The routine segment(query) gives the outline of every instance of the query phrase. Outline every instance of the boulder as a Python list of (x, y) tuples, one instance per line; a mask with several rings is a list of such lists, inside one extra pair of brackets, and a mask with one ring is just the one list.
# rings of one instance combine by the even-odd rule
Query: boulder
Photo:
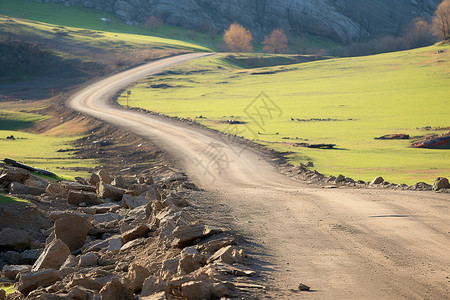
[(91, 228), (91, 224), (86, 218), (73, 214), (68, 214), (63, 216), (55, 221), (55, 237), (63, 241), (69, 248), (72, 251), (76, 250), (80, 248), (84, 245), (88, 233)]
[(107, 172), (104, 170), (102, 169), (96, 172), (96, 173), (100, 179), (100, 181), (101, 181), (107, 184), (111, 184), (113, 180), (112, 176)]
[(53, 284), (61, 279), (60, 272), (56, 270), (52, 269), (41, 270), (36, 272), (20, 273), (19, 276), (19, 280), (16, 285), (16, 289), (20, 292), (26, 296), (32, 291), (40, 287), (47, 287)]
[(15, 265), (20, 263), (21, 261), (21, 253), (20, 253), (16, 251), (6, 251), (3, 256), (4, 259), (10, 264), (11, 264)]
[(95, 295), (96, 295), (95, 291), (90, 290), (85, 288), (81, 286), (76, 286), (72, 288), (71, 288), (67, 295), (68, 300), (69, 299), (78, 300), (86, 300), (95, 299)]
[(66, 268), (74, 268), (78, 266), (78, 260), (75, 256), (71, 255), (68, 256), (68, 257), (61, 267), (61, 269)]
[(134, 240), (133, 240), (124, 244), (120, 249), (120, 251), (124, 251), (135, 247), (140, 245), (145, 244), (146, 240), (146, 238), (139, 238)]
[(223, 235), (214, 235), (212, 236), (207, 238), (203, 240), (199, 243), (197, 248), (200, 252), (204, 252), (208, 254), (212, 254), (222, 248), (230, 245), (234, 245), (236, 243), (235, 239), (229, 236)]
[(14, 280), (19, 273), (24, 272), (30, 272), (32, 267), (31, 265), (5, 265), (2, 271), (4, 276), (9, 279), (12, 280)]
[(46, 269), (59, 269), (64, 263), (70, 254), (70, 250), (68, 246), (64, 242), (59, 239), (55, 239), (48, 245), (46, 247), (43, 252), (33, 266), (32, 271), (35, 272), (39, 270)]
[(162, 279), (158, 277), (152, 276), (150, 276), (144, 281), (141, 293), (141, 297), (150, 296), (158, 293), (163, 292), (167, 289), (167, 283)]
[(119, 188), (113, 186), (102, 181), (98, 184), (97, 189), (97, 195), (99, 198), (106, 199), (108, 198), (112, 200), (117, 202), (121, 200), (123, 195), (126, 191), (126, 190)]
[(111, 185), (124, 189), (127, 189), (130, 184), (129, 182), (122, 177), (120, 176), (118, 176), (114, 178), (114, 179), (111, 183)]
[(434, 181), (433, 186), (433, 190), (438, 191), (442, 189), (450, 189), (450, 184), (448, 179), (443, 177), (439, 177)]
[(122, 197), (122, 207), (130, 209), (133, 209), (140, 206), (147, 205), (149, 201), (147, 200), (145, 196), (138, 196), (134, 197), (130, 195), (126, 194), (125, 193)]
[(53, 196), (60, 196), (64, 195), (65, 191), (61, 186), (60, 184), (56, 183), (49, 183), (47, 187), (46, 188), (46, 192)]
[(384, 181), (383, 177), (379, 176), (375, 178), (370, 182), (370, 185), (377, 184), (382, 184)]
[(94, 173), (93, 175), (92, 173), (88, 181), (88, 182), (90, 185), (95, 187), (100, 181), (100, 177), (98, 175)]
[(22, 264), (29, 264), (33, 265), (37, 260), (42, 253), (44, 251), (41, 249), (29, 249), (31, 250), (26, 250), (20, 254), (20, 260)]
[(172, 259), (164, 261), (163, 263), (160, 271), (160, 275), (161, 279), (166, 280), (177, 273), (178, 265), (179, 265), (180, 257), (177, 257)]
[(122, 234), (122, 238), (125, 243), (126, 243), (135, 239), (145, 236), (149, 230), (148, 226), (146, 225), (140, 225), (136, 227), (130, 230), (129, 230)]
[(142, 266), (133, 263), (128, 267), (128, 272), (126, 278), (129, 282), (129, 284), (133, 292), (138, 292), (142, 290), (144, 282), (150, 275), (150, 271), (146, 268)]
[(87, 267), (96, 266), (98, 262), (98, 258), (96, 254), (94, 253), (91, 253), (87, 254), (80, 256), (78, 265), (80, 268), (83, 267)]
[(77, 206), (81, 204), (82, 203), (84, 203), (88, 205), (93, 205), (102, 204), (100, 203), (104, 202), (97, 198), (97, 194), (95, 193), (88, 192), (82, 191), (71, 191), (68, 193), (67, 200), (68, 204), (77, 205)]
[(155, 185), (149, 185), (146, 191), (145, 196), (148, 201), (159, 200), (161, 200), (161, 195), (158, 189)]
[(48, 183), (49, 182), (42, 178), (34, 176), (29, 176), (31, 177), (26, 180), (25, 179), (24, 185), (41, 189), (46, 189)]
[(240, 263), (244, 263), (243, 262), (246, 256), (243, 250), (235, 246), (228, 246), (221, 249), (216, 252), (209, 258), (207, 262), (208, 264), (217, 260), (218, 261), (228, 264)]
[(90, 208), (95, 209), (95, 213), (97, 214), (101, 214), (109, 212), (115, 212), (121, 208), (121, 206), (115, 203), (102, 203), (104, 204), (95, 205), (90, 207)]
[(1, 175), (0, 176), (0, 184), (5, 182), (8, 183), (17, 182), (22, 184), (30, 177), (30, 173), (22, 169), (18, 168), (4, 168)]
[(94, 193), (96, 192), (96, 188), (92, 186), (83, 184), (78, 183), (80, 182), (67, 181), (64, 181), (60, 182), (61, 187), (68, 193), (70, 191), (82, 191)]
[(131, 300), (135, 297), (134, 296), (132, 289), (128, 286), (122, 283), (119, 279), (115, 278), (114, 279), (108, 282), (99, 292), (102, 300)]
[(181, 275), (188, 274), (200, 268), (206, 263), (206, 259), (204, 255), (197, 253), (193, 253), (195, 254), (188, 254), (182, 255), (177, 269), (177, 273)]
[(181, 292), (183, 296), (185, 299), (194, 300), (210, 299), (211, 297), (211, 288), (210, 283), (206, 282), (198, 281), (191, 281), (181, 285)]
[(174, 238), (173, 244), (179, 247), (186, 246), (190, 244), (196, 240), (202, 238), (218, 233), (222, 232), (221, 228), (211, 227), (201, 224), (190, 224), (188, 225), (182, 225), (178, 226), (174, 229), (172, 233), (175, 239)]
[(341, 174), (335, 179), (335, 182), (336, 184), (342, 182), (344, 182), (346, 178), (346, 177)]
[(10, 184), (9, 189), (9, 193), (12, 194), (18, 194), (37, 195), (41, 195), (45, 193), (45, 188), (31, 187), (25, 185), (17, 182), (14, 182)]
[(155, 293), (149, 296), (143, 296), (141, 295), (139, 299), (142, 300), (166, 300), (166, 293), (164, 291), (160, 291), (162, 292)]
[(92, 217), (94, 221), (95, 221), (98, 223), (106, 223), (120, 220), (120, 216), (116, 213), (113, 213), (110, 212), (102, 214), (97, 214)]
[(8, 228), (4, 228), (4, 229), (0, 231), (0, 248), (14, 249), (15, 250), (21, 252), (30, 247), (32, 241), (30, 235), (24, 230)]

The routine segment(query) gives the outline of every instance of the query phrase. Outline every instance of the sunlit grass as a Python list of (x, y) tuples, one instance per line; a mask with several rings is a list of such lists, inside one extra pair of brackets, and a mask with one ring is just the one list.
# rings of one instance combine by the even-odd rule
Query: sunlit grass
[[(411, 140), (374, 140), (375, 137), (393, 133), (404, 133), (414, 137), (439, 131), (424, 131), (423, 127), (450, 127), (449, 111), (450, 99), (450, 47), (445, 44), (412, 50), (364, 57), (335, 59), (285, 66), (249, 70), (237, 68), (223, 60), (221, 56), (207, 57), (173, 69), (178, 73), (151, 77), (133, 87), (130, 105), (169, 115), (194, 119), (201, 115), (196, 121), (215, 129), (226, 130), (227, 125), (222, 122), (230, 118), (248, 122), (248, 126), (261, 133), (256, 135), (243, 129), (241, 135), (282, 152), (293, 152), (288, 157), (293, 164), (312, 160), (317, 170), (328, 175), (341, 173), (356, 179), (370, 180), (379, 175), (391, 182), (411, 184), (420, 181), (432, 182), (437, 176), (450, 176), (450, 152), (446, 150), (416, 149), (409, 147)], [(282, 111), (282, 115), (274, 114), (272, 118), (265, 117), (263, 128), (259, 128), (245, 113), (245, 109), (261, 92), (265, 92)], [(319, 150), (295, 146), (299, 142), (336, 144), (339, 150)], [(295, 119), (314, 119), (334, 119), (335, 121), (300, 122)], [(166, 84), (165, 88), (150, 88), (159, 84)], [(125, 96), (119, 98), (120, 103), (125, 104)]]
[(9, 203), (18, 202), (29, 203), (29, 201), (28, 200), (24, 200), (16, 197), (10, 196), (0, 195), (0, 204), (3, 203)]
[[(23, 25), (31, 25), (37, 30), (57, 30), (63, 36), (68, 33), (74, 38), (84, 42), (88, 41), (97, 46), (103, 43), (110, 43), (118, 42), (126, 44), (143, 45), (147, 45), (152, 44), (170, 48), (195, 49), (198, 51), (208, 51), (209, 45), (214, 42), (205, 34), (195, 33), (195, 39), (200, 45), (195, 42), (191, 41), (187, 38), (187, 30), (171, 26), (165, 25), (156, 30), (151, 31), (141, 26), (134, 26), (128, 25), (119, 20), (112, 14), (84, 8), (74, 7), (67, 7), (60, 3), (37, 3), (32, 0), (15, 0), (13, 1), (0, 1), (0, 15), (16, 18), (14, 21)], [(102, 22), (100, 18), (106, 18), (112, 20), (108, 23)], [(88, 29), (83, 32), (79, 28)], [(30, 23), (28, 20), (36, 21)]]
[[(0, 111), (0, 159), (9, 158), (38, 168), (45, 169), (58, 174), (60, 179), (69, 179), (78, 176), (88, 175), (83, 172), (75, 172), (70, 168), (85, 167), (94, 167), (96, 163), (95, 160), (83, 160), (72, 158), (73, 151), (63, 152), (58, 152), (58, 150), (65, 150), (74, 148), (70, 145), (80, 136), (69, 135), (65, 137), (31, 133), (7, 129), (23, 129), (30, 126), (35, 122), (48, 118), (48, 116), (44, 116), (27, 113), (6, 111)], [(6, 139), (12, 135), (15, 139)], [(55, 180), (51, 178), (46, 179)]]

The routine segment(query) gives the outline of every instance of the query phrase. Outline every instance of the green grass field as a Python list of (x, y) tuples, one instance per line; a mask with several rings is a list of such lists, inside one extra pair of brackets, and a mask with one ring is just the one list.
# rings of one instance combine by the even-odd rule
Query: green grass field
[(29, 203), (29, 201), (28, 200), (24, 200), (16, 197), (10, 196), (0, 195), (0, 204), (4, 203), (8, 203), (19, 202)]
[[(173, 68), (171, 73), (160, 76), (154, 76), (132, 87), (130, 105), (173, 116), (191, 118), (207, 126), (224, 131), (231, 129), (224, 121), (231, 119), (249, 122), (245, 125), (237, 125), (242, 136), (282, 152), (292, 152), (288, 156), (293, 164), (312, 160), (317, 170), (327, 175), (343, 174), (356, 179), (370, 180), (379, 175), (391, 182), (411, 184), (420, 181), (430, 182), (437, 177), (450, 175), (450, 151), (409, 148), (411, 140), (374, 140), (374, 138), (387, 134), (402, 133), (415, 137), (439, 131), (424, 131), (423, 127), (450, 127), (449, 111), (450, 97), (450, 45), (436, 45), (430, 47), (401, 52), (354, 58), (342, 58), (285, 66), (256, 69), (243, 69), (225, 59), (223, 54), (194, 61), (180, 67)], [(280, 116), (276, 110), (272, 117), (264, 117), (264, 125), (260, 128), (245, 112), (245, 108), (254, 109), (251, 103), (261, 92), (265, 92), (282, 112)], [(298, 147), (300, 142), (337, 144), (338, 150), (323, 150)], [(314, 119), (332, 119), (327, 121), (292, 121), (291, 118), (307, 120)], [(126, 104), (124, 94), (119, 99), (120, 104)], [(255, 135), (244, 126), (261, 133)]]
[[(87, 172), (76, 172), (70, 169), (80, 167), (94, 167), (97, 163), (93, 160), (81, 160), (72, 158), (73, 151), (63, 152), (57, 152), (61, 149), (64, 150), (72, 148), (71, 143), (76, 140), (80, 136), (67, 136), (63, 137), (59, 136), (47, 135), (29, 133), (17, 130), (29, 127), (35, 122), (47, 118), (47, 117), (28, 113), (0, 111), (0, 159), (9, 158), (39, 168), (45, 169), (53, 172), (66, 179), (76, 176), (86, 176)], [(11, 135), (15, 137), (15, 140), (5, 138)]]
[[(114, 15), (90, 9), (75, 7), (67, 7), (60, 3), (37, 3), (33, 0), (4, 0), (0, 2), (0, 15), (29, 20), (36, 21), (43, 24), (35, 23), (36, 29), (42, 29), (42, 26), (47, 25), (57, 28), (66, 27), (62, 31), (70, 30), (72, 35), (77, 35), (76, 29), (82, 28), (87, 30), (96, 32), (97, 36), (100, 35), (108, 42), (115, 42), (135, 44), (158, 44), (170, 47), (179, 47), (199, 51), (209, 51), (209, 48), (218, 43), (221, 37), (217, 36), (215, 39), (211, 39), (207, 34), (195, 33), (195, 42), (187, 38), (188, 34), (188, 30), (172, 26), (164, 25), (155, 30), (149, 30), (142, 26), (132, 26), (124, 23), (117, 19)], [(88, 37), (95, 38), (92, 33), (88, 34), (78, 31), (79, 38), (85, 39)], [(101, 18), (107, 18), (112, 21), (108, 24), (101, 21)]]

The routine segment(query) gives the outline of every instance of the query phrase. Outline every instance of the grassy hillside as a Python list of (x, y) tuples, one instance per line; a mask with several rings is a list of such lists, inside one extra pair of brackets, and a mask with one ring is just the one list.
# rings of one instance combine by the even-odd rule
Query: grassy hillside
[[(81, 160), (71, 158), (75, 150), (70, 150), (72, 142), (80, 137), (76, 135), (71, 136), (67, 135), (62, 136), (55, 134), (36, 134), (19, 131), (17, 129), (24, 129), (31, 126), (36, 122), (46, 119), (47, 117), (28, 113), (7, 111), (0, 111), (0, 159), (9, 158), (31, 165), (38, 168), (46, 169), (64, 176), (83, 176), (88, 174), (84, 172), (74, 172), (71, 168), (88, 167), (93, 167), (96, 165), (94, 160)], [(12, 136), (15, 139), (7, 139)]]
[[(430, 182), (438, 176), (450, 176), (450, 151), (409, 148), (411, 140), (374, 140), (375, 137), (395, 133), (405, 133), (414, 137), (441, 131), (422, 129), (428, 126), (432, 128), (450, 126), (448, 115), (450, 100), (450, 45), (431, 47), (366, 57), (335, 59), (285, 66), (256, 69), (242, 69), (224, 59), (223, 54), (205, 58), (174, 69), (159, 76), (154, 76), (132, 87), (131, 106), (139, 107), (173, 116), (191, 118), (207, 126), (228, 132), (238, 129), (238, 134), (283, 152), (292, 152), (288, 156), (293, 163), (312, 161), (316, 169), (328, 175), (341, 173), (356, 179), (370, 180), (376, 176), (381, 175), (391, 182), (411, 184), (420, 181)], [(264, 91), (277, 106), (270, 117), (263, 107), (258, 107), (266, 116), (252, 120), (245, 112), (255, 112), (253, 100)], [(336, 144), (337, 150), (322, 150), (301, 147), (301, 143), (319, 143)], [(249, 123), (231, 126), (225, 122), (230, 119)], [(264, 122), (260, 128), (254, 121)], [(118, 100), (125, 104), (125, 95)]]
[[(127, 34), (132, 34), (128, 37), (132, 40), (138, 40), (142, 42), (162, 42), (162, 40), (157, 38), (172, 39), (169, 43), (165, 40), (165, 44), (179, 45), (204, 51), (214, 45), (220, 37), (213, 41), (207, 34), (195, 33), (194, 37), (187, 30), (172, 26), (164, 25), (154, 30), (150, 30), (142, 26), (131, 26), (124, 23), (117, 19), (114, 15), (90, 9), (85, 9), (77, 7), (67, 7), (60, 3), (37, 3), (33, 0), (17, 0), (11, 1), (0, 1), (0, 15), (36, 21), (44, 23), (67, 27), (80, 28), (96, 31), (101, 31), (104, 35), (117, 38), (126, 42), (128, 38)], [(108, 23), (102, 22), (100, 18), (106, 18), (112, 20)], [(108, 35), (104, 32), (114, 33), (118, 33), (121, 35)], [(146, 37), (136, 37), (136, 35), (142, 35)], [(196, 42), (190, 41), (193, 37)], [(154, 37), (154, 39), (149, 38), (148, 36)]]

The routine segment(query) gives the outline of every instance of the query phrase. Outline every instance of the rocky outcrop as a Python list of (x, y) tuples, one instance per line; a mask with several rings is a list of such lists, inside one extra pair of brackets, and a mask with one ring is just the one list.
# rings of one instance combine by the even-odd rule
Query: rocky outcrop
[(307, 33), (335, 40), (344, 43), (358, 40), (370, 34), (397, 33), (399, 29), (411, 22), (415, 17), (424, 15), (430, 17), (441, 0), (413, 0), (369, 1), (341, 0), (337, 1), (325, 0), (264, 0), (256, 1), (234, 0), (187, 0), (183, 1), (165, 0), (50, 0), (54, 2), (61, 2), (68, 6), (75, 5), (100, 10), (114, 14), (119, 18), (130, 24), (142, 24), (151, 16), (161, 17), (165, 23), (177, 26), (205, 32), (213, 31), (219, 33), (223, 32), (232, 22), (238, 22), (250, 30), (260, 41), (264, 35), (276, 28), (282, 28), (287, 32), (298, 34)]

